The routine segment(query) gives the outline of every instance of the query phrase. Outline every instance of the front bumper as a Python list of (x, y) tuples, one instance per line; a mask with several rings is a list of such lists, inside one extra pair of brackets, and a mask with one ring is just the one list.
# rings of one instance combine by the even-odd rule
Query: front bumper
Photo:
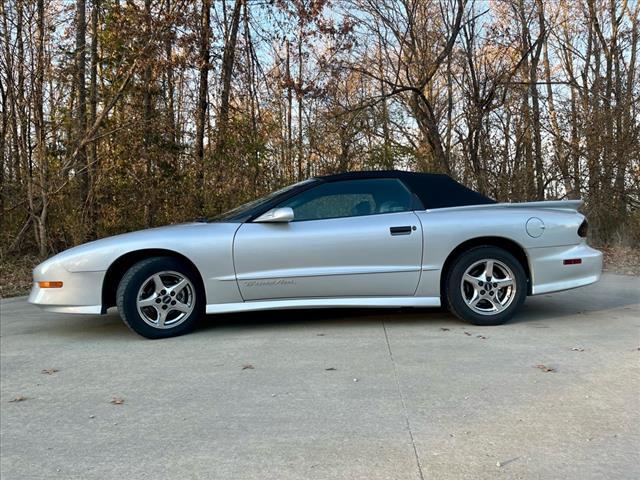
[[(599, 280), (602, 272), (603, 256), (601, 252), (590, 247), (585, 242), (581, 244), (555, 247), (549, 247), (533, 248), (528, 250), (532, 281), (531, 294), (535, 295), (581, 287), (595, 282)], [(581, 264), (563, 265), (564, 260), (581, 259)]]
[[(37, 266), (33, 273), (34, 283), (27, 302), (49, 311), (60, 313), (95, 314), (102, 314), (102, 286), (106, 271), (72, 272), (67, 271), (60, 263), (49, 260)], [(64, 285), (60, 288), (41, 288), (37, 283), (41, 281), (62, 281)]]

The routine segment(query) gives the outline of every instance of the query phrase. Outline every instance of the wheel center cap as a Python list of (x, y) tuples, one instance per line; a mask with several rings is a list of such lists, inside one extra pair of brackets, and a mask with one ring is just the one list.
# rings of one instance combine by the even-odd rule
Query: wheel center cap
[(171, 297), (169, 295), (165, 295), (163, 298), (163, 303), (167, 304), (171, 301)]

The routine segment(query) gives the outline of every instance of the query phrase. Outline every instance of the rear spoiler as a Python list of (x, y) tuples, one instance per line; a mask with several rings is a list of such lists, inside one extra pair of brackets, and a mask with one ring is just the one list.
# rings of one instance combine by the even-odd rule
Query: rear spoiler
[(576, 211), (583, 205), (584, 201), (580, 199), (576, 200), (564, 200), (542, 201), (515, 203), (499, 203), (498, 205), (509, 208), (533, 208)]
[(489, 204), (471, 205), (455, 207), (451, 207), (440, 209), (432, 209), (435, 210), (469, 210), (484, 209), (507, 208), (519, 208), (544, 209), (570, 211), (576, 211), (583, 205), (584, 201), (580, 199), (576, 200), (563, 200), (541, 201), (514, 203), (497, 203)]

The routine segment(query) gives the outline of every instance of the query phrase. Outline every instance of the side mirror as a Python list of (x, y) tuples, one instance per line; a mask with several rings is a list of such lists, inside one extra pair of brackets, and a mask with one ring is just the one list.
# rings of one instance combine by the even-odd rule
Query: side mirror
[(288, 207), (283, 207), (270, 210), (266, 212), (253, 221), (256, 223), (284, 223), (292, 221), (294, 218), (294, 213), (292, 208)]

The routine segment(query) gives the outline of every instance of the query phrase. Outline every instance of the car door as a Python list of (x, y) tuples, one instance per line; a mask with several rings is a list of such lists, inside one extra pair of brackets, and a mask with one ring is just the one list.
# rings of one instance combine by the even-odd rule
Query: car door
[(397, 178), (377, 178), (339, 181), (323, 183), (284, 202), (277, 207), (291, 207), (295, 215), (291, 222), (273, 223), (248, 222), (239, 227), (234, 240), (234, 260), (238, 285), (244, 300), (333, 297), (374, 296), (409, 296), (414, 294), (420, 278), (422, 255), (422, 229), (419, 219), (412, 210), (413, 196)]

